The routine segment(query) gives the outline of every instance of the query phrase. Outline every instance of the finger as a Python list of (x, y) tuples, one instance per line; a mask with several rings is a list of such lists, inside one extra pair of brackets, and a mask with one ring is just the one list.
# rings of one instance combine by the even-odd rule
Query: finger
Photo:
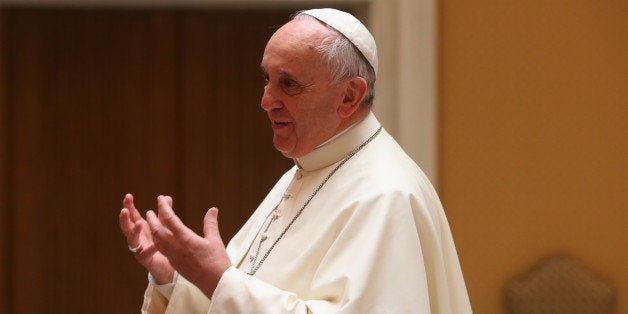
[(188, 231), (188, 229), (174, 212), (172, 208), (172, 198), (168, 196), (159, 196), (157, 200), (158, 202), (158, 206), (159, 218), (165, 227), (172, 231), (173, 234), (180, 234)]
[(142, 219), (142, 218), (137, 208), (135, 207), (134, 202), (134, 198), (132, 194), (128, 193), (127, 193), (124, 198), (123, 203), (124, 207), (128, 209), (130, 214), (131, 220), (135, 222), (136, 221)]
[(130, 219), (130, 214), (128, 209), (127, 208), (123, 208), (120, 212), (119, 217), (119, 224), (121, 229), (124, 234), (128, 237), (128, 236), (132, 230), (133, 226), (133, 224)]
[(154, 239), (154, 242), (160, 240), (166, 239), (166, 237), (172, 234), (161, 222), (157, 217), (157, 215), (152, 211), (148, 211), (146, 214), (146, 220), (148, 224)]
[(130, 220), (129, 215), (130, 215), (128, 209), (125, 208), (121, 210), (119, 217), (119, 224), (121, 229), (127, 240), (128, 247), (137, 248), (140, 244), (140, 236), (142, 229), (141, 221), (135, 222), (135, 223)]
[(141, 238), (142, 228), (143, 230), (142, 222), (139, 221), (135, 223), (131, 223), (130, 229), (125, 234), (129, 248), (134, 248), (138, 250), (142, 244)]
[[(133, 227), (132, 233), (132, 238), (129, 238), (128, 242), (130, 247), (136, 249), (135, 255), (138, 261), (142, 260), (147, 257), (149, 257), (157, 251), (156, 247), (154, 246), (150, 232), (150, 228), (146, 221), (137, 221)], [(147, 233), (143, 239), (142, 238), (142, 233)]]
[(217, 238), (222, 241), (220, 236), (217, 219), (219, 210), (215, 207), (213, 207), (207, 211), (204, 217), (203, 226), (204, 236), (206, 239)]
[(129, 245), (134, 248), (136, 248), (143, 244), (141, 240), (141, 235), (145, 227), (145, 222), (141, 221), (137, 221), (133, 226), (132, 232), (132, 236), (129, 240)]

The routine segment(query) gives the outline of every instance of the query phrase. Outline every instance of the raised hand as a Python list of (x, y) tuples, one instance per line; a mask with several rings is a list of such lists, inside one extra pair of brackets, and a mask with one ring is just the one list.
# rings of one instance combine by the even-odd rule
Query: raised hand
[(132, 194), (126, 194), (123, 201), (124, 208), (121, 211), (119, 217), (119, 224), (122, 231), (126, 238), (129, 248), (134, 254), (137, 261), (149, 271), (158, 284), (163, 284), (172, 282), (174, 274), (174, 269), (167, 257), (158, 251), (154, 243), (148, 223), (144, 220), (134, 204), (134, 200)]
[(217, 220), (218, 208), (209, 209), (204, 218), (204, 238), (198, 235), (184, 225), (174, 212), (172, 208), (172, 199), (168, 196), (158, 196), (158, 212), (157, 216), (153, 211), (147, 211), (146, 220), (150, 228), (153, 242), (158, 251), (165, 255), (175, 269), (188, 280), (194, 284), (206, 295), (211, 298), (216, 287), (224, 271), (231, 266), (226, 250), (219, 233)]

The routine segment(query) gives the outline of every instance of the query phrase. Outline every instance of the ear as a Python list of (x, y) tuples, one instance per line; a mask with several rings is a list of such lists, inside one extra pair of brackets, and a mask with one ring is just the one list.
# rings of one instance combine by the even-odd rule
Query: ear
[(338, 112), (339, 116), (343, 118), (347, 118), (351, 116), (359, 107), (366, 94), (367, 88), (367, 84), (365, 79), (357, 76), (350, 79), (346, 82), (346, 89), (345, 89), (341, 105), (338, 108)]

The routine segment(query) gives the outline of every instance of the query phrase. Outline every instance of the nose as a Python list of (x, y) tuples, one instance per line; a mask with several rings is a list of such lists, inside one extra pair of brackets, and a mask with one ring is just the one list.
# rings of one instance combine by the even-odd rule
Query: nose
[(276, 98), (274, 93), (273, 93), (270, 85), (266, 85), (264, 89), (264, 92), (261, 101), (261, 108), (268, 112), (274, 109), (281, 108), (283, 105), (281, 101), (277, 96)]

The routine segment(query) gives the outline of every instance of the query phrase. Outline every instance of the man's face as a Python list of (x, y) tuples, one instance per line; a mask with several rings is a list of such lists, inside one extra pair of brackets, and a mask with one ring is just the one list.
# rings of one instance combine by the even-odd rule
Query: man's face
[(261, 65), (266, 81), (261, 106), (267, 113), (272, 125), (274, 147), (287, 157), (293, 158), (303, 156), (334, 135), (339, 129), (341, 121), (337, 113), (338, 107), (342, 102), (344, 84), (332, 84), (331, 72), (321, 62), (319, 53), (313, 48), (323, 39), (331, 34), (327, 28), (316, 21), (304, 20), (296, 20), (288, 23), (278, 30), (269, 41), (266, 47)]

